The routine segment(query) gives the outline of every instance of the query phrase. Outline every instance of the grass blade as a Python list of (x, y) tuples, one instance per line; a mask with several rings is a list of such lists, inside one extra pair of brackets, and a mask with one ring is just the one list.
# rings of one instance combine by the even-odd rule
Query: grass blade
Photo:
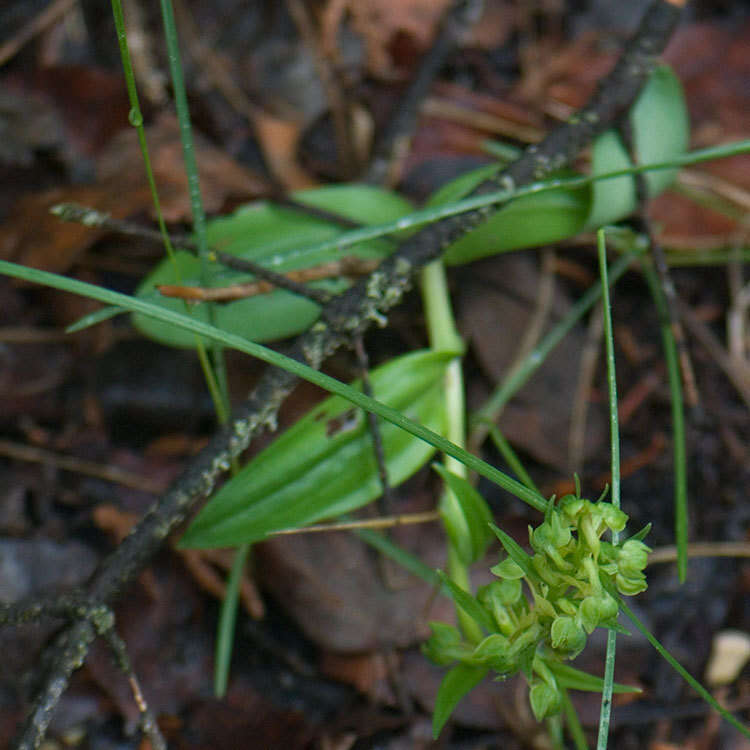
[[(611, 311), (606, 253), (605, 230), (601, 228), (597, 233), (597, 242), (602, 291), (602, 302), (606, 351), (611, 443), (611, 502), (616, 508), (620, 508), (620, 460), (616, 378)], [(616, 631), (609, 630), (607, 636), (607, 646), (601, 708), (597, 742), (597, 750), (606, 750), (608, 739), (614, 679), (614, 668), (616, 648)], [(617, 545), (619, 533), (612, 531), (612, 543)]]

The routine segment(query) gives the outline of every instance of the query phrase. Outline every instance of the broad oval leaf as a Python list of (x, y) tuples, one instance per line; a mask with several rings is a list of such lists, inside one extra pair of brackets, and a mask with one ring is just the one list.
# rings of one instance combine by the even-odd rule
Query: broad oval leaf
[[(379, 496), (381, 489), (366, 418), (363, 412), (341, 397), (335, 396), (324, 400), (253, 459), (234, 477), (228, 481), (198, 515), (180, 542), (180, 546), (206, 548), (231, 546), (261, 540), (271, 532), (304, 525), (358, 508)], [(430, 351), (412, 353), (393, 360), (373, 371), (371, 377), (375, 397), (440, 434), (444, 431), (445, 415), (443, 380), (448, 364), (456, 353)], [(380, 425), (389, 480), (394, 486), (405, 480), (426, 462), (435, 451), (432, 446), (383, 420)]]
[[(208, 246), (269, 266), (273, 270), (281, 272), (312, 266), (340, 258), (342, 254), (333, 249), (313, 255), (306, 254), (302, 263), (296, 251), (310, 245), (332, 239), (345, 230), (334, 223), (296, 210), (261, 201), (241, 207), (231, 216), (215, 219), (207, 223)], [(226, 331), (260, 342), (280, 339), (303, 331), (315, 321), (319, 313), (319, 306), (311, 301), (283, 290), (213, 307), (213, 324)], [(394, 220), (413, 210), (409, 202), (392, 192), (369, 186), (352, 184), (322, 187), (294, 194), (296, 200), (318, 208), (327, 209), (359, 223), (380, 223)], [(176, 267), (168, 258), (159, 263), (139, 286), (136, 295), (178, 312), (184, 312), (184, 302), (164, 297), (155, 288), (163, 284), (201, 286), (200, 261), (192, 255), (182, 251), (176, 253)], [(143, 315), (133, 315), (134, 324), (144, 334), (169, 346), (195, 347), (195, 336)], [(210, 286), (214, 287), (251, 281), (254, 277), (211, 264)], [(359, 244), (345, 252), (365, 258), (382, 258), (393, 248), (389, 241), (375, 240)], [(342, 278), (312, 283), (333, 293), (343, 290), (350, 283)], [(208, 322), (207, 305), (197, 305), (191, 310), (197, 319)]]
[[(449, 265), (457, 265), (498, 253), (548, 244), (576, 234), (582, 229), (590, 208), (590, 190), (588, 186), (577, 190), (563, 188), (517, 198), (493, 214), (490, 219), (451, 245), (445, 253), (444, 260)], [(554, 177), (574, 176), (572, 172), (557, 172)]]
[(493, 535), (489, 524), (494, 520), (487, 503), (479, 493), (466, 479), (451, 472), (439, 464), (435, 464), (433, 468), (442, 476), (449, 490), (442, 495), (440, 512), (446, 532), (462, 563), (469, 565), (482, 558)]
[[(668, 66), (662, 65), (654, 71), (630, 112), (630, 126), (638, 162), (642, 164), (663, 162), (683, 154), (687, 148), (689, 139), (689, 119), (683, 91), (679, 80)], [(593, 199), (590, 213), (586, 221), (586, 228), (592, 229), (624, 218), (636, 208), (635, 178), (631, 175), (594, 182), (593, 187)], [(632, 166), (632, 161), (620, 137), (613, 131), (607, 131), (595, 140), (592, 150), (592, 174), (596, 175)], [(645, 173), (649, 196), (653, 197), (668, 187), (675, 178), (676, 169)]]

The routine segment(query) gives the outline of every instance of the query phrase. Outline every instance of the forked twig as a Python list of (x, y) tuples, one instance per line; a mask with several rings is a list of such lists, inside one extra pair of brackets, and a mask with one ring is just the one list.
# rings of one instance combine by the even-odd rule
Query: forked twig
[[(195, 458), (168, 492), (150, 509), (128, 537), (101, 564), (85, 587), (66, 598), (87, 604), (78, 615), (74, 609), (68, 611), (68, 624), (59, 635), (42, 684), (15, 747), (34, 748), (41, 744), (54, 709), (73, 672), (83, 664), (97, 632), (87, 612), (108, 606), (160, 549), (171, 532), (210, 494), (217, 479), (262, 429), (275, 426), (276, 412), (298, 379), (284, 370), (269, 369), (249, 398)], [(636, 34), (615, 67), (580, 114), (550, 133), (540, 144), (531, 147), (496, 179), (482, 183), (477, 192), (484, 193), (499, 187), (513, 188), (541, 178), (571, 161), (593, 138), (616, 123), (635, 99), (678, 20), (682, 2), (663, 0), (652, 1)], [(309, 331), (299, 337), (287, 353), (316, 368), (335, 350), (351, 343), (352, 337), (361, 334), (374, 322), (383, 323), (388, 312), (399, 303), (417, 273), (426, 264), (439, 257), (447, 246), (491, 216), (493, 208), (487, 207), (436, 222), (411, 235), (375, 272), (326, 304), (323, 316)], [(18, 622), (18, 611), (46, 615), (45, 603), (56, 604), (47, 600), (0, 606), (0, 622)]]

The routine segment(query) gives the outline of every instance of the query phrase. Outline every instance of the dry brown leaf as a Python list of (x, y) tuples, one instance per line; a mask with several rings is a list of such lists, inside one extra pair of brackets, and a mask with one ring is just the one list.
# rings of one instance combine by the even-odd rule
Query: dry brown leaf
[(390, 47), (399, 36), (410, 38), (418, 49), (428, 48), (433, 36), (438, 22), (451, 0), (378, 0), (371, 2), (353, 2), (345, 0), (331, 0), (324, 11), (321, 25), (324, 48), (335, 49), (337, 31), (346, 13), (350, 15), (352, 28), (362, 37), (366, 48), (368, 70), (373, 75), (389, 78), (395, 73)]
[(265, 158), (272, 173), (288, 191), (303, 189), (314, 187), (317, 183), (312, 176), (305, 171), (296, 160), (297, 149), (302, 133), (302, 124), (293, 121), (280, 119), (265, 112), (259, 113), (253, 119), (253, 124)]
[[(0, 244), (0, 257), (31, 266), (57, 272), (66, 272), (80, 255), (102, 236), (102, 232), (71, 223), (64, 223), (49, 213), (51, 206), (63, 202), (73, 202), (92, 207), (119, 219), (154, 210), (135, 129), (130, 129), (115, 135), (97, 160), (97, 181), (94, 185), (58, 188), (24, 196), (17, 202), (4, 226)], [(145, 130), (163, 214), (167, 222), (190, 221), (191, 212), (177, 121), (172, 115), (163, 115)], [(269, 193), (269, 184), (234, 161), (195, 133), (195, 147), (205, 210), (210, 214), (220, 211), (229, 197), (248, 199)]]
[[(190, 221), (191, 211), (177, 119), (170, 114), (163, 114), (146, 130), (150, 155), (165, 220), (169, 222)], [(267, 182), (240, 165), (221, 150), (211, 144), (198, 133), (194, 133), (194, 144), (205, 212), (212, 213), (220, 211), (229, 197), (248, 199), (268, 194), (269, 186)], [(97, 164), (97, 178), (103, 181), (119, 178), (124, 181), (126, 188), (133, 184), (139, 187), (145, 178), (137, 135), (134, 129), (119, 133), (110, 143)]]

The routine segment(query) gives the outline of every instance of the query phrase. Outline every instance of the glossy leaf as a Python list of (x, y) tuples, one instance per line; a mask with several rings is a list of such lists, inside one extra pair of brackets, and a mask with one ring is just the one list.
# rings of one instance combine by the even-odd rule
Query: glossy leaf
[(493, 519), (486, 501), (466, 479), (451, 472), (439, 464), (435, 464), (433, 468), (442, 476), (450, 491), (443, 494), (440, 511), (444, 526), (452, 544), (464, 565), (472, 564), (483, 557), (489, 543), (493, 536), (489, 524)]
[[(334, 238), (345, 231), (335, 223), (292, 209), (261, 201), (240, 208), (230, 216), (212, 220), (207, 227), (208, 246), (263, 264), (279, 272), (321, 264), (342, 257), (336, 249), (305, 256), (304, 264), (298, 260), (296, 251), (303, 247)], [(217, 327), (255, 341), (269, 341), (291, 336), (304, 330), (318, 318), (319, 305), (282, 289), (271, 293), (214, 306), (213, 323)], [(294, 199), (315, 207), (329, 210), (355, 221), (374, 224), (394, 220), (413, 209), (406, 200), (391, 192), (370, 186), (353, 184), (324, 187), (298, 193)], [(200, 262), (188, 252), (176, 252), (177, 273), (168, 258), (158, 264), (137, 289), (137, 296), (178, 312), (185, 312), (182, 300), (165, 298), (155, 289), (160, 284), (200, 285)], [(142, 315), (134, 315), (134, 323), (145, 335), (172, 346), (192, 347), (196, 343), (193, 335)], [(346, 253), (365, 258), (382, 258), (390, 252), (393, 243), (385, 240), (372, 240), (348, 249)], [(208, 285), (215, 287), (250, 281), (254, 277), (216, 265)], [(350, 283), (342, 278), (313, 282), (316, 287), (339, 293)], [(193, 306), (192, 314), (199, 320), (208, 322), (207, 305)]]
[[(490, 219), (448, 247), (444, 257), (446, 264), (453, 265), (465, 263), (494, 254), (524, 248), (548, 244), (576, 234), (582, 229), (590, 208), (590, 188), (587, 186), (578, 190), (558, 189), (516, 199), (492, 215)], [(558, 172), (555, 177), (572, 176), (573, 172)]]
[(510, 558), (523, 572), (524, 576), (531, 580), (536, 580), (538, 577), (531, 563), (532, 559), (513, 538), (493, 523), (490, 527), (497, 537)]
[(443, 679), (439, 688), (435, 703), (432, 728), (433, 732), (433, 738), (436, 739), (459, 701), (485, 677), (489, 670), (485, 667), (459, 664), (448, 672)]
[[(517, 199), (498, 211), (486, 222), (450, 246), (444, 257), (446, 264), (460, 264), (501, 252), (546, 244), (574, 235), (586, 228), (593, 228), (622, 219), (631, 213), (637, 206), (634, 177), (628, 176), (593, 182), (593, 187), (575, 190), (563, 188)], [(679, 80), (666, 65), (655, 70), (630, 112), (630, 120), (635, 148), (639, 163), (664, 161), (684, 153), (688, 145), (689, 125), (685, 100)], [(619, 136), (610, 129), (594, 142), (592, 157), (592, 175), (600, 174), (631, 166), (631, 160)], [(477, 185), (498, 171), (498, 165), (487, 165), (457, 178), (441, 188), (431, 198), (427, 205), (438, 205), (463, 198)], [(676, 173), (673, 169), (646, 174), (649, 195), (654, 196), (670, 185)], [(573, 174), (568, 172), (553, 175), (557, 177)]]
[[(681, 83), (668, 66), (659, 66), (651, 76), (630, 112), (630, 125), (636, 155), (639, 163), (666, 161), (684, 153), (689, 143), (689, 119)], [(593, 203), (585, 227), (592, 229), (622, 219), (633, 211), (637, 205), (634, 176), (626, 176), (594, 182)], [(608, 131), (594, 141), (592, 152), (592, 175), (632, 166), (632, 161), (619, 135), (612, 131)], [(668, 187), (674, 179), (677, 170), (664, 170), (645, 174), (649, 196), (653, 197)]]
[[(181, 541), (181, 546), (206, 548), (231, 546), (260, 540), (273, 531), (300, 526), (353, 510), (375, 499), (382, 492), (365, 414), (339, 395), (324, 400), (253, 459), (234, 477), (225, 484), (196, 518)], [(375, 397), (438, 433), (444, 430), (445, 413), (442, 386), (447, 365), (455, 355), (449, 352), (419, 351), (393, 360), (373, 371), (371, 377)], [(435, 450), (432, 446), (389, 423), (380, 422), (389, 480), (394, 486), (405, 480), (426, 462)]]

